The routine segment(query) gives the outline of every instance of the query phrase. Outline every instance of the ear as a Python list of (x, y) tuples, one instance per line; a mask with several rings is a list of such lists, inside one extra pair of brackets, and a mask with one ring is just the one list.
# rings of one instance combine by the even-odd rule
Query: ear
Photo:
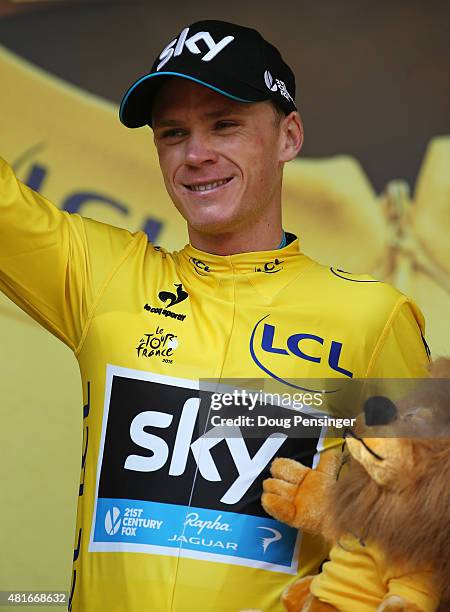
[(445, 379), (450, 378), (450, 359), (445, 357), (438, 357), (433, 363), (429, 365), (430, 376), (434, 378), (441, 378)]
[(280, 148), (280, 162), (288, 162), (295, 158), (301, 149), (303, 142), (304, 135), (302, 122), (298, 112), (293, 111), (283, 119), (280, 128), (281, 135)]

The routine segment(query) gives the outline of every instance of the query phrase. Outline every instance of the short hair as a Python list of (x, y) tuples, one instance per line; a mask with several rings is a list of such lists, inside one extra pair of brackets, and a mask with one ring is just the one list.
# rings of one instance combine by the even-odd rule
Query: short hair
[(275, 119), (275, 123), (274, 121), (276, 127), (280, 125), (281, 121), (287, 116), (287, 114), (281, 107), (277, 105), (274, 101), (270, 100), (270, 103), (274, 112)]

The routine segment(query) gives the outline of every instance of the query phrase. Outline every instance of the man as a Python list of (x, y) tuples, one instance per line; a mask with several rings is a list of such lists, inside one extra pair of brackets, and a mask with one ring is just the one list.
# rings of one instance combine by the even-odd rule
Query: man
[(119, 109), (122, 122), (129, 127), (151, 126), (167, 191), (187, 223), (190, 243), (174, 254), (150, 245), (144, 232), (131, 232), (60, 211), (16, 179), (7, 163), (2, 163), (0, 189), (0, 289), (75, 352), (83, 380), (85, 428), (70, 607), (78, 612), (221, 611), (253, 607), (277, 611), (281, 590), (299, 574), (312, 573), (324, 556), (320, 544), (267, 517), (260, 505), (261, 484), (275, 455), (296, 457), (309, 466), (321, 449), (319, 439), (297, 440), (269, 436), (266, 440), (202, 436), (198, 424), (200, 378), (266, 378), (292, 389), (294, 378), (392, 376), (419, 376), (425, 372), (428, 357), (422, 340), (423, 318), (416, 306), (397, 290), (366, 275), (356, 275), (319, 265), (300, 251), (298, 238), (282, 230), (281, 191), (283, 164), (297, 157), (304, 132), (295, 104), (295, 78), (277, 50), (253, 30), (218, 21), (202, 21), (183, 29), (159, 54), (150, 73), (132, 84)]

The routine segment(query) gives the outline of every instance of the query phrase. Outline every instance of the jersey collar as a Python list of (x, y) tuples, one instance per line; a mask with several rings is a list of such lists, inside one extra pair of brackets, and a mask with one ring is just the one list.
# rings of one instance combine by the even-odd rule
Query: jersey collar
[(265, 274), (276, 274), (282, 271), (284, 267), (289, 266), (290, 260), (297, 259), (301, 255), (299, 245), (298, 237), (293, 234), (286, 232), (286, 238), (291, 240), (284, 248), (260, 251), (255, 251), (230, 255), (218, 255), (209, 253), (196, 248), (190, 243), (185, 246), (179, 253), (184, 263), (189, 262), (195, 272), (201, 276), (206, 276), (212, 274), (229, 274), (259, 272)]
[(287, 234), (288, 239), (293, 238), (286, 246), (280, 249), (242, 253), (226, 256), (216, 255), (197, 249), (190, 244), (186, 245), (182, 250), (174, 254), (179, 266), (180, 277), (187, 287), (195, 285), (205, 292), (215, 294), (219, 290), (222, 299), (235, 299), (235, 290), (239, 289), (241, 298), (246, 295), (251, 300), (257, 291), (264, 304), (274, 303), (281, 291), (308, 268), (314, 261), (300, 251), (298, 237), (292, 234)]

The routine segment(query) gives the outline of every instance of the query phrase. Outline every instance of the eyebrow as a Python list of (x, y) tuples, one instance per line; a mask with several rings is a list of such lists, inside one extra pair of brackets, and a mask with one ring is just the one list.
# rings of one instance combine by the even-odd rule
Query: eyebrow
[[(205, 114), (203, 116), (209, 119), (216, 119), (228, 115), (241, 114), (241, 110), (236, 108), (236, 109), (231, 110), (225, 107)], [(176, 127), (182, 125), (183, 123), (182, 121), (173, 119), (156, 120), (154, 127)]]
[(235, 108), (232, 110), (226, 107), (220, 109), (216, 111), (213, 111), (209, 113), (205, 113), (204, 117), (211, 118), (219, 118), (226, 115), (235, 114), (241, 114), (242, 110), (239, 108)]
[(155, 121), (153, 127), (161, 127), (178, 126), (180, 125), (180, 121), (168, 119), (167, 120)]

